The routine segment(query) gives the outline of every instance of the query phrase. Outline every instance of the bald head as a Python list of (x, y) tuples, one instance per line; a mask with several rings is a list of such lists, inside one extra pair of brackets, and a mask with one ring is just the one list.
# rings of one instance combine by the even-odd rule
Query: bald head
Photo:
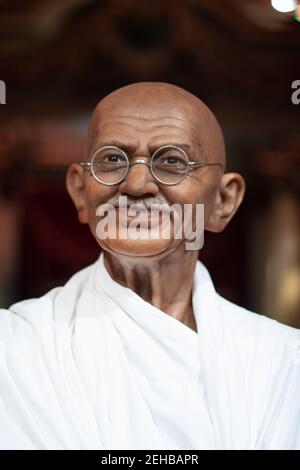
[(172, 84), (156, 82), (141, 82), (128, 85), (116, 90), (105, 97), (99, 102), (94, 111), (90, 122), (87, 141), (87, 158), (89, 158), (100, 135), (102, 129), (110, 119), (120, 123), (127, 119), (129, 125), (133, 119), (145, 122), (156, 122), (156, 127), (164, 125), (168, 122), (171, 127), (178, 124), (182, 131), (190, 132), (202, 158), (208, 161), (217, 160), (225, 165), (225, 149), (223, 135), (217, 120), (211, 110), (197, 97), (185, 90)]

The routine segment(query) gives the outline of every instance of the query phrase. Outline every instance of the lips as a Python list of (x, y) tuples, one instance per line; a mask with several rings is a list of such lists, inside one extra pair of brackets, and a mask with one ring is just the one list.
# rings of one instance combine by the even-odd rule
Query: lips
[(128, 214), (131, 215), (136, 215), (137, 213), (140, 215), (147, 215), (147, 217), (149, 212), (150, 214), (150, 210), (145, 205), (141, 204), (133, 204), (128, 207)]

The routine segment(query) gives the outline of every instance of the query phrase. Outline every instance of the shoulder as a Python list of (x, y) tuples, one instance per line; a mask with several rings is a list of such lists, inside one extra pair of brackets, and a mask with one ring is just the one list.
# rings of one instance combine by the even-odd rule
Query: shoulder
[(55, 319), (54, 312), (57, 308), (57, 304), (67, 307), (70, 302), (76, 303), (76, 300), (82, 291), (86, 280), (95, 263), (92, 265), (88, 266), (74, 274), (67, 282), (64, 286), (55, 287), (40, 297), (23, 300), (12, 305), (7, 309), (0, 309), (0, 346), (3, 346), (20, 337), (33, 337), (37, 332), (39, 336), (50, 335), (53, 328)]
[[(274, 340), (277, 338), (296, 340), (300, 338), (300, 329), (295, 328), (284, 324), (262, 313), (256, 313), (228, 300), (219, 294), (215, 289), (213, 281), (207, 268), (200, 260), (198, 260), (195, 273), (196, 285), (202, 286), (203, 290), (211, 288), (211, 292), (215, 295), (221, 316), (222, 325), (227, 331), (231, 330), (232, 334), (243, 341), (245, 337), (258, 339), (263, 337), (266, 340)], [(206, 287), (203, 286), (206, 282)]]
[(276, 363), (279, 368), (284, 365), (295, 364), (300, 361), (300, 330), (282, 323), (263, 314), (256, 313), (231, 302), (217, 294), (224, 326), (226, 331), (230, 332), (229, 336), (233, 337), (236, 345), (240, 353), (245, 365), (255, 364), (259, 365), (265, 362), (267, 368), (271, 363), (276, 370)]
[(295, 328), (284, 324), (276, 320), (271, 318), (264, 314), (255, 312), (233, 303), (218, 294), (217, 295), (221, 311), (222, 311), (224, 320), (238, 328), (249, 330), (272, 332), (284, 336), (294, 338), (300, 337), (300, 329)]

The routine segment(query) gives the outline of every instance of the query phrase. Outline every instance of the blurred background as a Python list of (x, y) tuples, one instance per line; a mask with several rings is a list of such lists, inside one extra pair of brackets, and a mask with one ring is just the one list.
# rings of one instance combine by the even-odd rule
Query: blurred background
[(99, 253), (96, 243), (85, 226), (81, 226), (65, 189), (65, 174), (68, 163), (81, 159), (88, 120), (92, 109), (103, 96), (120, 86), (137, 81), (165, 81), (182, 86), (202, 99), (213, 109), (223, 128), (227, 147), (228, 168), (242, 173), (247, 183), (246, 198), (238, 213), (225, 231), (218, 235), (206, 234), (204, 246), (200, 256), (210, 270), (219, 292), (234, 302), (300, 329), (300, 106), (292, 102), (292, 82), (300, 78), (300, 25), (295, 2), (284, 0), (237, 0), (0, 0), (0, 79), (6, 83), (6, 104), (0, 104), (0, 307), (6, 307), (22, 298), (37, 297), (53, 287), (63, 284), (73, 273), (95, 260)]

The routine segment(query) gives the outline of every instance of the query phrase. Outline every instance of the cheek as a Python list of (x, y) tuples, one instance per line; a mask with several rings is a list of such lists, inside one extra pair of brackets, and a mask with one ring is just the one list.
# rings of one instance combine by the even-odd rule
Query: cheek
[(178, 185), (162, 188), (162, 190), (169, 203), (187, 204), (194, 204), (199, 203), (204, 204), (204, 221), (207, 221), (214, 206), (215, 197), (218, 186), (218, 181), (215, 179), (196, 178), (190, 179), (187, 178)]
[(164, 194), (167, 199), (170, 203), (188, 204), (201, 203), (205, 202), (207, 189), (205, 183), (198, 180), (189, 180), (187, 178), (177, 185), (161, 188), (161, 190)]
[(99, 205), (108, 201), (118, 190), (118, 188), (113, 186), (112, 187), (106, 186), (100, 184), (95, 181), (90, 181), (86, 186), (86, 190), (85, 197), (86, 207), (90, 226), (93, 231), (96, 223), (96, 210)]

